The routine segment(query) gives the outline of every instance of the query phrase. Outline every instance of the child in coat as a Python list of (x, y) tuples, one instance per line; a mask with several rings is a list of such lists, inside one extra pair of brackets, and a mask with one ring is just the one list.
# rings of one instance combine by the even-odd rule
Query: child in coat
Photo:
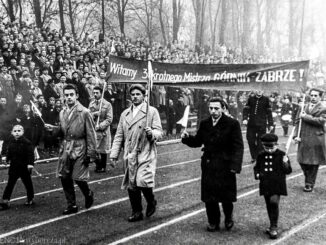
[(9, 163), (9, 169), (8, 173), (9, 175), (8, 182), (3, 194), (3, 199), (0, 204), (1, 210), (9, 209), (10, 207), (9, 203), (11, 195), (18, 178), (22, 178), (21, 179), (27, 191), (27, 200), (25, 204), (27, 206), (33, 205), (34, 192), (33, 185), (31, 177), (31, 170), (33, 169), (34, 161), (34, 150), (32, 144), (28, 139), (23, 136), (24, 132), (24, 128), (18, 124), (13, 126), (11, 133), (13, 137), (8, 144), (6, 152), (6, 157), (2, 160)]
[(278, 230), (279, 206), (280, 196), (282, 195), (287, 196), (286, 175), (291, 173), (292, 170), (289, 159), (284, 152), (278, 149), (277, 145), (278, 137), (274, 134), (270, 133), (268, 134), (264, 134), (261, 138), (261, 140), (264, 150), (258, 154), (256, 165), (254, 167), (254, 171), (255, 179), (260, 179), (260, 195), (264, 195), (265, 201), (270, 222), (270, 227), (265, 231), (269, 235), (271, 239), (276, 239), (278, 236)]

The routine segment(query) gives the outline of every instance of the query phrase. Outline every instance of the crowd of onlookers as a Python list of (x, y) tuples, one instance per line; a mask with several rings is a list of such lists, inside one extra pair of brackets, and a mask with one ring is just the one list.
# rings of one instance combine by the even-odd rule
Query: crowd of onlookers
[[(13, 121), (21, 123), (25, 129), (25, 135), (36, 146), (42, 142), (46, 151), (50, 154), (56, 154), (55, 150), (58, 143), (55, 136), (56, 132), (47, 131), (43, 130), (44, 123), (57, 124), (60, 110), (64, 104), (63, 91), (64, 84), (71, 83), (76, 85), (79, 91), (79, 102), (87, 108), (93, 97), (93, 88), (98, 85), (102, 86), (106, 79), (110, 55), (116, 55), (141, 60), (151, 59), (158, 62), (179, 63), (202, 63), (207, 64), (230, 63), (248, 63), (274, 61), (265, 59), (261, 56), (255, 55), (244, 57), (239, 50), (227, 48), (223, 45), (217, 47), (214, 53), (208, 46), (202, 47), (196, 45), (192, 48), (184, 42), (174, 42), (166, 46), (154, 42), (151, 46), (138, 39), (134, 41), (124, 37), (111, 37), (106, 40), (97, 41), (86, 35), (82, 40), (76, 40), (70, 34), (61, 35), (59, 31), (48, 28), (39, 29), (25, 24), (21, 26), (17, 23), (0, 23), (0, 142), (8, 135)], [(151, 104), (159, 109), (165, 122), (164, 127), (167, 135), (180, 133), (181, 127), (175, 123), (182, 118), (185, 107), (190, 104), (191, 111), (197, 113), (199, 120), (206, 116), (206, 102), (209, 97), (217, 95), (224, 98), (228, 106), (230, 115), (240, 120), (243, 107), (250, 92), (213, 91), (185, 88), (175, 88), (163, 86), (154, 86)], [(114, 115), (112, 130), (114, 130), (122, 110), (130, 104), (127, 94), (127, 85), (113, 83), (109, 83), (105, 90), (104, 98), (112, 103)], [(314, 63), (309, 76), (314, 82), (319, 83), (324, 79), (321, 63)]]

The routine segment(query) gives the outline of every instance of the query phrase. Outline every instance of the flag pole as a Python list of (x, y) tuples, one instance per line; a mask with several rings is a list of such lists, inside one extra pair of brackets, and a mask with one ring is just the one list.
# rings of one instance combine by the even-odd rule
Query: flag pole
[(152, 79), (153, 73), (151, 62), (152, 61), (148, 60), (148, 73), (147, 90), (147, 98), (146, 115), (146, 127), (148, 127), (149, 123), (149, 119), (148, 115), (150, 103), (150, 96), (153, 83)]
[[(297, 136), (300, 137), (302, 125), (302, 119), (301, 117), (299, 123), (298, 127), (298, 131)], [(303, 102), (301, 108), (301, 113), (300, 114), (303, 112), (305, 104), (305, 100), (306, 94), (304, 94), (303, 97)]]
[(100, 126), (99, 125), (100, 116), (103, 103), (104, 94), (106, 87), (107, 82), (105, 81), (103, 86), (103, 90), (102, 92), (100, 104), (99, 109), (99, 113), (97, 119), (96, 127)]
[(34, 103), (30, 100), (31, 105), (32, 107), (32, 111), (40, 118), (44, 125), (46, 124), (42, 117), (42, 114), (41, 113)]
[[(290, 135), (286, 144), (285, 150), (286, 154), (288, 154), (290, 147), (292, 139), (294, 135), (295, 129), (295, 125), (292, 130)], [(300, 118), (298, 127), (297, 136), (298, 137), (300, 138), (302, 123), (302, 118)], [(303, 102), (301, 106), (301, 111), (300, 115), (304, 109), (305, 102), (305, 98), (306, 96), (304, 93), (303, 98)]]

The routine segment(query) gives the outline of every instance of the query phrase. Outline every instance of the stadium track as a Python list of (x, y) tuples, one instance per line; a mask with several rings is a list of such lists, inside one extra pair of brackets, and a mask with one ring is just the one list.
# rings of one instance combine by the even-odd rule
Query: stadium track
[[(19, 236), (25, 237), (29, 237), (33, 235), (39, 237), (46, 237), (49, 233), (45, 231), (54, 230), (48, 227), (55, 226), (57, 230), (66, 230), (60, 235), (64, 236), (68, 233), (69, 227), (75, 227), (76, 224), (81, 223), (78, 219), (87, 220), (87, 227), (91, 230), (96, 230), (93, 222), (96, 217), (103, 221), (103, 217), (99, 218), (102, 213), (110, 221), (105, 225), (106, 229), (101, 229), (97, 237), (88, 236), (84, 239), (78, 240), (75, 236), (71, 237), (67, 236), (68, 244), (78, 244), (82, 243), (97, 244), (103, 244), (116, 241), (131, 234), (135, 234), (141, 231), (139, 228), (135, 229), (135, 224), (126, 223), (125, 219), (130, 211), (128, 199), (125, 195), (127, 193), (118, 190), (119, 194), (110, 196), (110, 201), (108, 201), (108, 193), (101, 194), (106, 200), (100, 203), (96, 202), (94, 207), (87, 211), (81, 210), (78, 214), (69, 216), (58, 216), (60, 208), (63, 204), (64, 199), (62, 193), (56, 194), (46, 195), (44, 199), (49, 199), (50, 203), (59, 197), (61, 204), (53, 206), (49, 209), (41, 211), (37, 218), (31, 222), (27, 221), (28, 214), (37, 214), (38, 209), (45, 209), (47, 203), (42, 200), (28, 213), (23, 215), (23, 220), (10, 228), (6, 230), (5, 224), (1, 225), (3, 232), (0, 237), (2, 239), (19, 234)], [(190, 149), (190, 159), (182, 161), (188, 163), (170, 164), (165, 164), (159, 167), (157, 172), (159, 185), (156, 189), (157, 197), (159, 201), (159, 207), (158, 212), (153, 218), (142, 222), (142, 228), (150, 228), (164, 223), (188, 212), (194, 212), (203, 206), (199, 199), (199, 158), (201, 151), (194, 149)], [(249, 191), (254, 191), (250, 194), (255, 194), (258, 182), (253, 180), (251, 165), (244, 165), (242, 174), (238, 175), (240, 180), (238, 184), (240, 195)], [(103, 185), (104, 182), (113, 180), (113, 184), (105, 183), (105, 187), (119, 189), (121, 175), (109, 177), (115, 179), (107, 180), (101, 175), (96, 175), (93, 184)], [(187, 148), (183, 150), (181, 144), (172, 145), (173, 150), (180, 151), (177, 157), (186, 157), (184, 153), (188, 152)], [(16, 217), (24, 211), (17, 203), (10, 212), (11, 216)], [(180, 176), (187, 172), (192, 172), (197, 173), (177, 180), (174, 180), (176, 171)], [(163, 148), (162, 154), (159, 158), (169, 161), (170, 156), (169, 149), (165, 152)], [(192, 190), (188, 198), (184, 193), (188, 191)], [(52, 226), (46, 221), (54, 219)], [(4, 219), (5, 213), (1, 212), (0, 217)], [(180, 200), (174, 200), (177, 198), (186, 199), (179, 203)], [(167, 189), (171, 192), (165, 197)], [(43, 215), (49, 211), (52, 215)], [(295, 173), (301, 172), (297, 167)], [(116, 169), (110, 174), (114, 174), (118, 171)], [(292, 162), (295, 162), (292, 154), (291, 158)], [(79, 199), (79, 203), (82, 202), (78, 192)], [(205, 221), (202, 221), (201, 226), (204, 226)], [(16, 197), (18, 201), (23, 197)], [(23, 227), (30, 227), (24, 231)], [(46, 168), (48, 165), (39, 165)], [(41, 179), (35, 178), (38, 182)], [(24, 192), (20, 185), (21, 190), (23, 194)], [(201, 215), (205, 218), (205, 213)], [(118, 230), (119, 225), (123, 225)], [(199, 232), (203, 232), (201, 227)], [(249, 160), (247, 151), (247, 160)], [(184, 172), (186, 167), (188, 171)], [(235, 205), (237, 210), (238, 204)], [(37, 197), (37, 201), (41, 197)], [(113, 217), (109, 217), (111, 213)], [(59, 222), (64, 219), (64, 222)]]

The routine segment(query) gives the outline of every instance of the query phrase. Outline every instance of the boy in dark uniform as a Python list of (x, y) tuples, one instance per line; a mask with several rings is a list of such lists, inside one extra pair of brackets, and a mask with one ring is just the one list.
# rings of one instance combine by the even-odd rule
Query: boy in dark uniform
[(274, 134), (269, 134), (264, 134), (261, 138), (261, 140), (264, 150), (259, 153), (257, 157), (257, 161), (254, 167), (254, 171), (255, 179), (260, 179), (260, 195), (264, 195), (266, 205), (268, 214), (270, 221), (270, 227), (266, 231), (269, 235), (271, 239), (276, 239), (278, 235), (277, 224), (278, 226), (279, 208), (280, 195), (287, 195), (286, 178), (286, 174), (290, 174), (292, 170), (289, 159), (284, 152), (277, 148), (277, 143), (278, 137)]
[(24, 130), (22, 126), (17, 124), (13, 128), (11, 133), (13, 137), (8, 144), (6, 155), (7, 156), (1, 160), (10, 164), (9, 171), (9, 177), (8, 182), (3, 194), (3, 200), (0, 204), (2, 210), (8, 209), (10, 207), (9, 203), (11, 195), (18, 178), (22, 178), (21, 179), (27, 191), (27, 200), (25, 204), (27, 206), (33, 205), (34, 192), (33, 185), (31, 177), (31, 171), (34, 165), (34, 148), (31, 142), (27, 138), (23, 136)]

